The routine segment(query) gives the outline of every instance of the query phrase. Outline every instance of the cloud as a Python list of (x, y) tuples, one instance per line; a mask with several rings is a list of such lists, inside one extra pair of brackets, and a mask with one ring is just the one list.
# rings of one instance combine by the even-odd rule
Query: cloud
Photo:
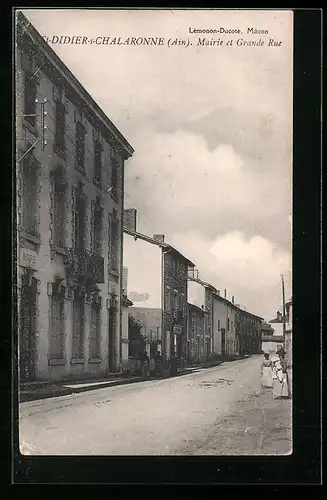
[(279, 295), (280, 289), (279, 282), (281, 273), (286, 273), (288, 277), (287, 284), (287, 294), (289, 292), (291, 261), (289, 252), (280, 249), (267, 239), (257, 236), (247, 239), (241, 231), (233, 231), (219, 236), (212, 241), (204, 237), (200, 231), (192, 231), (185, 233), (175, 233), (172, 237), (173, 243), (192, 260), (196, 263), (201, 278), (211, 283), (223, 293), (226, 288), (228, 299), (235, 295), (235, 302), (245, 306), (252, 312), (269, 317), (272, 313), (274, 303), (280, 300)]
[[(280, 214), (285, 211), (289, 194), (287, 182), (276, 183), (275, 173), (260, 169), (254, 169), (250, 159), (240, 154), (231, 144), (220, 143), (211, 151), (204, 135), (182, 130), (172, 133), (162, 133), (152, 129), (139, 129), (135, 141), (138, 153), (126, 164), (126, 200), (127, 206), (138, 208), (140, 225), (145, 224), (144, 229), (154, 232), (166, 232), (167, 236), (175, 232), (201, 229), (204, 235), (215, 237), (221, 233), (241, 228), (249, 236), (258, 234), (269, 239), (285, 240), (285, 227), (289, 228), (287, 218), (280, 220)], [(271, 225), (266, 223), (271, 219)]]

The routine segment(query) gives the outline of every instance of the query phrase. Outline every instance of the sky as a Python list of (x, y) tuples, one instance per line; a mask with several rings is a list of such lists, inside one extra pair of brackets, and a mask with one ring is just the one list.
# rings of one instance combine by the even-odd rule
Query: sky
[[(153, 46), (52, 44), (50, 45), (134, 148), (133, 157), (126, 162), (125, 179), (125, 207), (138, 210), (138, 230), (146, 234), (163, 233), (167, 242), (176, 247), (196, 264), (200, 277), (221, 290), (227, 289), (227, 296), (248, 310), (269, 320), (274, 317), (282, 302), (280, 275), (285, 274), (286, 300), (291, 296), (292, 232), (291, 227), (292, 201), (292, 157), (293, 15), (291, 11), (247, 10), (58, 10), (22, 10), (42, 36), (133, 37), (164, 37), (164, 46)], [(241, 29), (242, 34), (193, 34), (190, 29)], [(197, 46), (198, 37), (224, 41), (224, 46)], [(189, 47), (166, 45), (169, 38), (191, 40)], [(237, 39), (248, 41), (265, 41), (263, 46), (237, 46)], [(246, 33), (248, 27), (268, 31), (268, 35), (250, 35)], [(269, 38), (282, 44), (268, 47)], [(231, 47), (225, 43), (233, 39)]]

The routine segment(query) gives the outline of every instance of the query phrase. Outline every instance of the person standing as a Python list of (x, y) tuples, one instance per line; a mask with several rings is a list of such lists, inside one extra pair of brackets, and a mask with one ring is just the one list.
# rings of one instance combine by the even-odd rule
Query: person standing
[(142, 357), (142, 376), (148, 377), (149, 375), (150, 377), (150, 360), (146, 350), (145, 350)]
[(155, 372), (157, 376), (161, 377), (163, 373), (163, 368), (162, 357), (160, 352), (158, 349), (155, 359)]
[(261, 366), (261, 386), (265, 388), (272, 388), (273, 384), (273, 377), (272, 379), (273, 373), (273, 367), (272, 362), (269, 358), (269, 354), (268, 353), (264, 353), (264, 358), (263, 362)]
[(283, 352), (279, 352), (279, 354), (275, 356), (272, 360), (273, 364), (273, 376), (272, 374), (273, 382), (273, 395), (274, 399), (282, 399), (289, 398), (290, 396), (289, 384), (287, 370), (287, 364), (285, 359), (285, 355)]

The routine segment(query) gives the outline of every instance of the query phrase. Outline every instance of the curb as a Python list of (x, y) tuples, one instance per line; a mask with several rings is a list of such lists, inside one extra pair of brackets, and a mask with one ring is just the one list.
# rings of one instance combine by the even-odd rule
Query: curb
[(121, 385), (125, 385), (135, 383), (146, 381), (150, 381), (161, 380), (169, 378), (174, 378), (192, 373), (196, 371), (196, 369), (192, 370), (186, 370), (185, 372), (181, 372), (174, 375), (167, 374), (160, 377), (132, 377), (128, 379), (124, 380), (116, 381), (112, 380), (105, 383), (100, 383), (97, 385), (75, 388), (61, 387), (63, 386), (53, 387), (49, 388), (42, 393), (40, 388), (40, 392), (34, 391), (29, 391), (19, 392), (19, 403), (40, 400), (55, 397), (63, 396), (71, 394), (75, 394), (89, 391)]

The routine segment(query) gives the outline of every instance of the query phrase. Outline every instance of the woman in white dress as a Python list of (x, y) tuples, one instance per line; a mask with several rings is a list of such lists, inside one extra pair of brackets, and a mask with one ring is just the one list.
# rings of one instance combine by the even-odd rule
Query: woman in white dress
[(284, 353), (280, 353), (279, 355), (272, 359), (273, 365), (273, 395), (274, 399), (284, 399), (284, 398), (288, 399), (290, 396), (290, 389), (287, 370), (287, 364), (285, 358)]
[(264, 358), (265, 358), (261, 366), (261, 386), (265, 388), (271, 388), (273, 385), (273, 381), (272, 377), (273, 373), (272, 368), (272, 363), (270, 359), (269, 360), (269, 355), (268, 353), (264, 353)]

